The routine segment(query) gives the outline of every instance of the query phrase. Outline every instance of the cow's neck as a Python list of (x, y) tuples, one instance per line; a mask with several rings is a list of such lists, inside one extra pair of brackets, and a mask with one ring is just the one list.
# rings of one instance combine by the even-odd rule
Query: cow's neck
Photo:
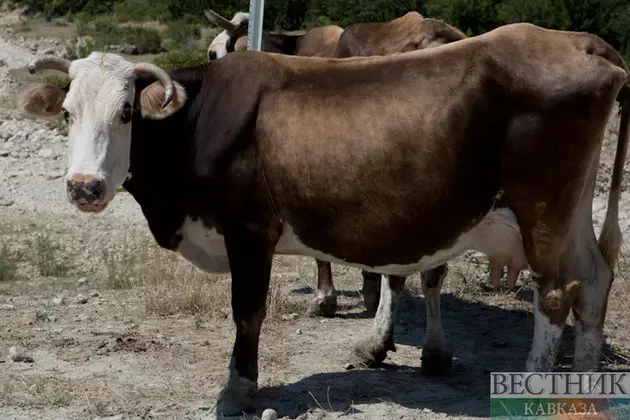
[(296, 53), (298, 40), (301, 39), (302, 35), (264, 33), (262, 41), (262, 50), (264, 51), (277, 53), (291, 55), (295, 55)]
[[(203, 78), (209, 69), (205, 65), (178, 70), (170, 75), (185, 88), (188, 98), (185, 105), (178, 112), (163, 120), (143, 119), (138, 112), (133, 121), (130, 166), (131, 178), (122, 185), (135, 199), (140, 205), (147, 220), (152, 233), (159, 245), (168, 249), (174, 249), (177, 245), (178, 240), (176, 232), (180, 229), (185, 218), (190, 212), (188, 205), (192, 185), (189, 181), (192, 166), (190, 162), (190, 148), (195, 126), (189, 122), (195, 120), (195, 102), (202, 87)], [(152, 82), (138, 79), (135, 86), (138, 92)]]

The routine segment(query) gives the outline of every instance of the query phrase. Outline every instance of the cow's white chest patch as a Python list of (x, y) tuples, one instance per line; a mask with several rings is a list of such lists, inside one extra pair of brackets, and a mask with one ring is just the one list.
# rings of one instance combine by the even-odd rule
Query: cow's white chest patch
[(290, 225), (285, 224), (283, 234), (276, 248), (276, 253), (310, 256), (327, 262), (355, 267), (383, 274), (406, 276), (422, 271), (429, 270), (445, 263), (472, 249), (484, 253), (500, 264), (506, 264), (510, 262), (515, 266), (522, 266), (526, 264), (519, 227), (514, 213), (506, 208), (500, 208), (489, 212), (473, 229), (461, 235), (450, 248), (440, 250), (432, 255), (423, 256), (417, 262), (405, 265), (394, 264), (372, 267), (361, 264), (347, 262), (337, 257), (315, 249), (310, 248), (303, 243)]
[(182, 235), (182, 239), (177, 250), (182, 256), (204, 271), (215, 273), (230, 273), (230, 268), (223, 236), (218, 233), (214, 228), (208, 229), (200, 219), (193, 221), (190, 217), (186, 217), (184, 222), (178, 233)]

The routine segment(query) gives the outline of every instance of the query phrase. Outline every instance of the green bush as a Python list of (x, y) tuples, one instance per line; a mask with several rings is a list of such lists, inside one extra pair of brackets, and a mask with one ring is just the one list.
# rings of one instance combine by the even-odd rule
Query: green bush
[(164, 33), (165, 37), (169, 39), (167, 46), (169, 50), (180, 50), (186, 52), (193, 52), (199, 49), (199, 39), (201, 35), (200, 24), (181, 19), (168, 23)]
[(182, 52), (176, 51), (158, 56), (154, 61), (154, 63), (167, 71), (171, 71), (175, 69), (192, 66), (205, 63), (207, 62), (207, 57), (206, 53), (202, 51), (190, 52)]
[(138, 54), (143, 54), (154, 51), (160, 48), (162, 41), (160, 33), (157, 29), (140, 27), (121, 27), (108, 16), (100, 16), (89, 19), (83, 14), (77, 26), (77, 33), (81, 36), (89, 36), (94, 39), (94, 47), (101, 51), (106, 45), (127, 44), (136, 45)]
[(167, 20), (171, 17), (168, 11), (168, 2), (165, 0), (124, 0), (114, 4), (114, 11), (116, 19), (121, 23), (130, 21), (137, 22), (144, 22), (148, 20), (157, 20), (162, 21)]
[(44, 79), (44, 83), (53, 85), (61, 87), (66, 86), (70, 81), (69, 77), (66, 75), (62, 75), (60, 76), (56, 75), (52, 75), (50, 76), (49, 76)]
[(80, 14), (76, 31), (79, 36), (89, 36), (93, 38), (97, 48), (101, 48), (104, 45), (117, 44), (121, 43), (122, 37), (122, 28), (115, 23), (110, 16), (102, 16), (94, 17), (84, 14)]
[(138, 49), (137, 54), (146, 54), (155, 51), (161, 47), (162, 41), (160, 33), (157, 29), (138, 27), (123, 27), (121, 37), (123, 44), (130, 44), (135, 45)]
[(77, 39), (73, 39), (67, 42), (65, 48), (64, 58), (71, 60), (74, 60), (87, 57), (95, 50), (94, 42), (90, 39), (85, 39), (80, 42)]

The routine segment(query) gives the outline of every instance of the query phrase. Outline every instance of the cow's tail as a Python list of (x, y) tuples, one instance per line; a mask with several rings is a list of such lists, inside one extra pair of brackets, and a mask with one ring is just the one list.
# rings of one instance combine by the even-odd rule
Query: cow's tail
[(605, 260), (612, 271), (614, 268), (623, 239), (618, 220), (619, 208), (619, 204), (621, 193), (621, 186), (623, 178), (623, 170), (627, 152), (629, 136), (630, 112), (630, 89), (627, 84), (622, 89), (618, 98), (621, 109), (620, 125), (618, 135), (616, 152), (610, 187), (606, 216), (598, 242), (600, 248)]

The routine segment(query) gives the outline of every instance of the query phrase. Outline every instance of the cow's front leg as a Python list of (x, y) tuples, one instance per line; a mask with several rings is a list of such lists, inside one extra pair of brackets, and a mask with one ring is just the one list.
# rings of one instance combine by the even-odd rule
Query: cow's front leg
[(389, 275), (382, 279), (381, 286), (380, 301), (370, 334), (356, 345), (354, 351), (358, 364), (373, 367), (378, 365), (386, 358), (388, 350), (396, 351), (393, 336), (393, 332), (396, 319), (396, 314), (399, 301), (404, 288), (406, 277), (394, 276)]
[(258, 366), (258, 349), (261, 327), (266, 311), (265, 303), (269, 285), (273, 252), (269, 242), (264, 234), (247, 232), (243, 229), (235, 229), (224, 236), (230, 264), (232, 280), (231, 286), (233, 318), (236, 325), (236, 337), (229, 369), (229, 381), (218, 397), (217, 406), (217, 415), (239, 415), (254, 409), (253, 395), (257, 390)]

